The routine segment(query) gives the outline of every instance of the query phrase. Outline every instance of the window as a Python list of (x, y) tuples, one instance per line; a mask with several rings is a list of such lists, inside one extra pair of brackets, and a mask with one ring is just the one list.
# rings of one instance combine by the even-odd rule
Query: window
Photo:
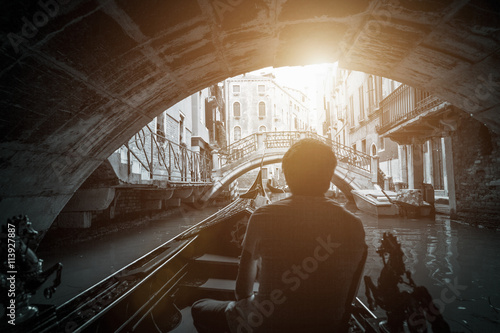
[(354, 111), (354, 106), (353, 97), (352, 94), (349, 98), (350, 118), (350, 124), (351, 126), (355, 126)]
[(379, 150), (381, 151), (385, 149), (385, 138), (383, 137), (379, 137)]
[(184, 122), (185, 116), (182, 114), (180, 114), (179, 127), (179, 144), (184, 143), (185, 143), (185, 129)]
[(234, 141), (237, 141), (241, 139), (241, 127), (237, 126), (235, 127), (234, 128)]
[(366, 145), (366, 141), (364, 138), (361, 142), (361, 152), (366, 153), (367, 153), (366, 148), (367, 148)]
[(371, 156), (376, 156), (377, 154), (377, 146), (374, 144), (372, 144), (371, 152)]
[(364, 113), (365, 115), (364, 108), (364, 93), (363, 86), (359, 87), (359, 100), (360, 110), (359, 117), (360, 119), (364, 119)]
[(203, 124), (205, 123), (205, 112), (204, 107), (205, 109), (205, 104), (202, 96), (202, 92), (200, 91), (198, 95), (198, 108), (199, 122)]
[(240, 93), (240, 85), (233, 85), (233, 93)]
[(373, 111), (375, 107), (375, 93), (374, 80), (373, 76), (370, 75), (368, 79), (368, 103), (369, 113), (373, 112)]
[(265, 94), (266, 89), (265, 85), (258, 85), (258, 93), (261, 94)]
[(233, 105), (233, 116), (236, 117), (240, 117), (241, 115), (241, 106), (239, 102), (235, 102)]
[(266, 115), (266, 107), (264, 102), (260, 102), (259, 105), (259, 117), (265, 117)]
[(267, 130), (266, 126), (263, 125), (259, 127), (259, 132), (266, 132)]

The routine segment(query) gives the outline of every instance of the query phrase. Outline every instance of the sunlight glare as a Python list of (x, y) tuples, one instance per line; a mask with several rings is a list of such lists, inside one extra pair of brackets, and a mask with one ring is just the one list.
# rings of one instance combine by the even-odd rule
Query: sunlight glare
[(283, 67), (274, 68), (272, 67), (268, 67), (255, 71), (254, 74), (270, 73), (274, 74), (278, 83), (283, 86), (303, 91), (312, 91), (316, 90), (317, 86), (324, 80), (326, 75), (331, 75), (332, 71), (337, 68), (337, 63), (324, 63), (322, 64), (316, 64), (303, 66)]

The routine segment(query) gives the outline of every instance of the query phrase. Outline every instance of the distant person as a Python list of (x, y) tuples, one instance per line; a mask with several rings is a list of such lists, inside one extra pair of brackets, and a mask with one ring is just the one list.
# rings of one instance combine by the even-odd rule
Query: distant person
[[(316, 140), (304, 139), (293, 145), (284, 156), (282, 164), (285, 177), (292, 194), (289, 198), (258, 208), (250, 218), (244, 240), (235, 292), (236, 302), (203, 299), (192, 305), (192, 313), (195, 326), (200, 333), (213, 332), (249, 333), (266, 332), (347, 332), (348, 310), (359, 282), (366, 255), (365, 233), (361, 221), (338, 204), (324, 195), (329, 188), (337, 161), (330, 147)], [(259, 282), (258, 292), (254, 294), (253, 288), (255, 281)]]

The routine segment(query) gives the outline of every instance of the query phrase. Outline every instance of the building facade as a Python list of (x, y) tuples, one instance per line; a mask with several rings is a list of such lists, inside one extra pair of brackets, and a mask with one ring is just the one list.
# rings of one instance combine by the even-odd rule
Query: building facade
[[(226, 103), (228, 112), (227, 121), (228, 145), (255, 133), (274, 131), (305, 131), (311, 129), (311, 121), (310, 100), (307, 95), (299, 90), (285, 87), (278, 84), (273, 74), (257, 75), (245, 74), (225, 80)], [(263, 167), (263, 179), (272, 179), (284, 184), (280, 163)], [(249, 173), (238, 180), (240, 188), (249, 188), (257, 170)]]
[(288, 131), (307, 130), (311, 127), (309, 123), (310, 113), (308, 106), (308, 97), (300, 91), (280, 86), (272, 74), (260, 76), (245, 74), (225, 80), (226, 102), (228, 111), (227, 120), (227, 128), (229, 144), (256, 132), (271, 131)]
[[(388, 124), (396, 118), (401, 120), (418, 108), (425, 107), (423, 102), (430, 94), (389, 79), (365, 73), (339, 69), (336, 74), (335, 86), (333, 94), (333, 111), (330, 117), (332, 132), (332, 139), (359, 151), (379, 158), (379, 166), (387, 178), (387, 184), (389, 188), (422, 188), (423, 184), (432, 184), (438, 195), (448, 196), (448, 187), (445, 150), (445, 143), (440, 132), (430, 133), (425, 129), (420, 133), (399, 131), (397, 135), (388, 130)], [(444, 103), (440, 108), (445, 108)]]
[(208, 182), (211, 174), (211, 152), (214, 147), (226, 145), (225, 128), (225, 105), (223, 97), (223, 84), (206, 88), (180, 101), (163, 112), (129, 140), (128, 144), (120, 148), (121, 164), (127, 165), (128, 171), (126, 177), (128, 182), (138, 183), (155, 180), (160, 181), (191, 183)]

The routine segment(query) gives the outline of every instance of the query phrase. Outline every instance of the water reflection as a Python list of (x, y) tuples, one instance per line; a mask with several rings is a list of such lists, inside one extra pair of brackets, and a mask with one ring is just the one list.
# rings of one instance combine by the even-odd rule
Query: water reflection
[[(390, 231), (396, 236), (402, 245), (407, 269), (411, 272), (416, 283), (427, 287), (434, 299), (437, 306), (443, 310), (445, 318), (449, 323), (453, 331), (474, 332), (500, 332), (500, 249), (500, 233), (459, 224), (441, 215), (437, 215), (435, 220), (425, 219), (379, 218), (359, 212), (354, 213), (361, 218), (365, 227), (366, 239), (369, 251), (364, 274), (371, 276), (374, 281), (378, 278), (382, 265), (382, 260), (376, 252), (383, 233)], [(364, 288), (362, 284), (358, 295), (365, 301)]]

